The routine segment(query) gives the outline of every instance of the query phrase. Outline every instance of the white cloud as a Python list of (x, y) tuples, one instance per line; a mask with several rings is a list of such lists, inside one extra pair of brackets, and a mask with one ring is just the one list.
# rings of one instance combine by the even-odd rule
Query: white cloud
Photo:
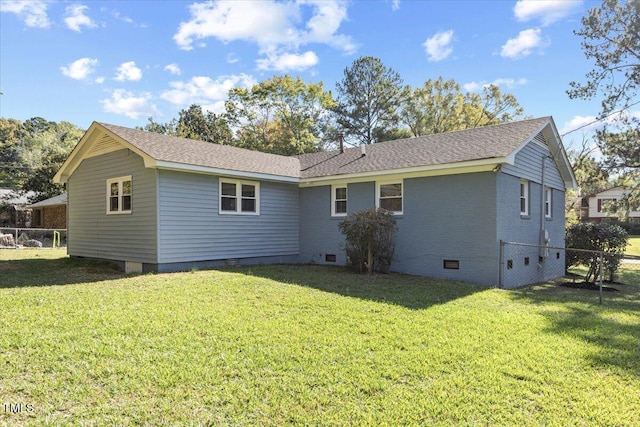
[(179, 75), (181, 74), (181, 70), (177, 64), (173, 63), (165, 66), (164, 69), (174, 75)]
[(548, 0), (544, 1), (536, 0), (519, 0), (514, 7), (514, 14), (517, 20), (521, 22), (527, 22), (538, 18), (545, 27), (571, 14), (574, 10), (579, 9), (583, 2), (582, 0)]
[(425, 41), (423, 45), (428, 56), (428, 60), (431, 62), (437, 62), (446, 59), (453, 51), (449, 44), (453, 41), (454, 30), (447, 30), (449, 31), (440, 32), (429, 38)]
[[(356, 47), (349, 36), (337, 33), (341, 24), (347, 17), (347, 4), (339, 1), (311, 0), (295, 2), (279, 2), (274, 0), (252, 1), (236, 1), (221, 0), (204, 3), (197, 3), (190, 6), (191, 20), (181, 23), (178, 30), (174, 36), (174, 40), (181, 49), (191, 50), (195, 41), (210, 38), (215, 38), (225, 43), (237, 40), (247, 41), (257, 44), (262, 52), (283, 49), (294, 49), (310, 43), (318, 43), (330, 45), (348, 53), (353, 53)], [(311, 7), (311, 17), (304, 23), (301, 17), (309, 12)]]
[(236, 63), (240, 61), (240, 59), (237, 54), (233, 53), (228, 53), (226, 57), (227, 61), (227, 63), (232, 64)]
[(47, 3), (44, 1), (23, 1), (19, 0), (15, 1), (3, 0), (0, 10), (2, 12), (7, 12), (16, 14), (28, 27), (43, 28), (48, 28), (51, 24), (47, 14)]
[(64, 75), (76, 80), (84, 80), (88, 78), (91, 74), (95, 72), (95, 69), (99, 63), (97, 59), (87, 58), (82, 58), (73, 62), (67, 66), (59, 67)]
[(187, 82), (180, 81), (168, 83), (171, 89), (163, 92), (160, 97), (165, 100), (176, 105), (187, 105), (194, 104), (203, 105), (216, 104), (217, 102), (226, 100), (228, 95), (229, 90), (235, 87), (242, 87), (249, 88), (258, 83), (253, 77), (245, 74), (236, 75), (221, 76), (214, 80), (209, 77), (201, 76), (196, 76)]
[(545, 47), (541, 37), (541, 30), (537, 28), (535, 29), (529, 29), (521, 31), (516, 38), (508, 40), (501, 48), (500, 56), (501, 56), (513, 59), (518, 59), (530, 55), (534, 48)]
[(308, 51), (300, 55), (287, 53), (281, 55), (273, 54), (268, 54), (266, 59), (256, 60), (259, 70), (265, 70), (286, 71), (291, 70), (298, 71), (302, 71), (314, 66), (319, 62), (318, 56), (312, 51)]
[(86, 5), (76, 4), (74, 5), (70, 5), (65, 8), (65, 16), (64, 21), (68, 28), (72, 30), (77, 32), (81, 32), (82, 27), (93, 28), (98, 27), (93, 20), (84, 13), (89, 9)]
[(400, 0), (393, 0), (391, 1), (392, 5), (392, 10), (395, 11), (400, 9)]
[(134, 61), (129, 61), (120, 65), (117, 70), (117, 74), (114, 80), (121, 81), (139, 81), (142, 77), (142, 71), (136, 65)]
[(133, 119), (144, 117), (158, 116), (159, 112), (156, 106), (151, 103), (152, 96), (148, 93), (143, 93), (136, 97), (134, 94), (123, 89), (115, 89), (110, 98), (99, 101), (103, 106), (103, 110), (107, 112), (124, 115)]
[(468, 92), (479, 92), (490, 85), (494, 85), (499, 87), (503, 87), (508, 89), (512, 89), (517, 86), (521, 86), (526, 84), (529, 82), (524, 78), (517, 79), (505, 78), (499, 78), (489, 82), (471, 82), (461, 85)]

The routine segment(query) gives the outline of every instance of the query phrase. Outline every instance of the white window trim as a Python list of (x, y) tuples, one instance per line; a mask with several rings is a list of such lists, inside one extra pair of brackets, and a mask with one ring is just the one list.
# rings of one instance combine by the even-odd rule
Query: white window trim
[[(218, 197), (219, 215), (250, 215), (255, 216), (260, 215), (260, 182), (256, 181), (249, 181), (224, 178), (219, 178), (219, 190)], [(222, 183), (233, 184), (236, 186), (236, 211), (222, 210)], [(251, 185), (255, 187), (256, 212), (244, 212), (241, 210), (242, 204), (242, 184), (247, 185)]]
[[(524, 194), (523, 196), (520, 191), (519, 189), (519, 200), (518, 198), (519, 203), (518, 203), (520, 211), (520, 215), (523, 216), (529, 216), (530, 199), (529, 198), (529, 181), (527, 180), (521, 180), (520, 183), (520, 190), (524, 184)], [(525, 202), (525, 210), (523, 211), (521, 207), (521, 201), (524, 196)]]
[[(342, 185), (331, 185), (331, 215), (335, 217), (343, 217), (347, 216), (347, 212), (344, 213), (336, 213), (336, 202), (344, 200), (347, 204), (347, 210), (348, 212), (348, 188), (346, 184)], [(346, 199), (336, 199), (336, 189), (344, 188), (346, 192)]]
[(399, 184), (401, 185), (401, 211), (392, 211), (394, 215), (402, 215), (404, 210), (404, 201), (405, 197), (404, 184), (404, 180), (400, 179), (401, 180), (385, 181), (376, 181), (376, 194), (375, 200), (376, 208), (380, 208), (380, 187), (384, 185)]
[[(106, 180), (106, 215), (132, 214), (132, 209), (126, 210), (122, 210), (122, 203), (123, 191), (122, 193), (123, 182), (127, 181), (131, 181), (131, 206), (133, 206), (133, 190), (132, 175), (118, 177), (114, 178), (110, 178)], [(111, 183), (118, 183), (118, 211), (110, 211), (111, 201)]]
[(552, 212), (553, 192), (551, 187), (545, 187), (545, 218), (550, 219), (552, 218)]

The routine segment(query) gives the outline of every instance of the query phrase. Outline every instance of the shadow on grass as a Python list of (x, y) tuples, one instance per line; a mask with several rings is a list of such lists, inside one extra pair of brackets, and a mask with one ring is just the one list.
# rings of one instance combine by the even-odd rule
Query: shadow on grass
[(395, 273), (368, 275), (357, 274), (348, 269), (340, 267), (309, 265), (261, 265), (224, 268), (223, 271), (233, 272), (270, 279), (278, 282), (303, 286), (348, 297), (397, 305), (412, 309), (423, 309), (435, 305), (441, 304), (479, 292), (485, 291), (488, 289), (467, 283), (441, 280)]
[[(584, 359), (593, 366), (609, 366), (624, 370), (628, 374), (640, 376), (640, 316), (640, 285), (636, 284), (624, 284), (615, 286), (620, 291), (605, 293), (603, 305), (599, 305), (599, 295), (597, 291), (567, 288), (552, 284), (536, 285), (512, 292), (512, 296), (517, 300), (541, 306), (540, 312), (550, 321), (546, 332), (574, 337), (589, 343), (593, 350)], [(632, 280), (631, 274), (627, 280)], [(640, 277), (640, 271), (636, 274)]]
[(82, 283), (88, 283), (121, 278), (125, 275), (112, 263), (101, 261), (65, 257), (57, 258), (43, 258), (34, 257), (23, 259), (0, 261), (0, 288), (33, 287), (63, 285)]

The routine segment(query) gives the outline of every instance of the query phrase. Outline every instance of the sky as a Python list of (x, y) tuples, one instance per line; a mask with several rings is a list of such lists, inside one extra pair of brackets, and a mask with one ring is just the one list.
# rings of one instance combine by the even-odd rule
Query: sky
[(53, 121), (67, 121), (86, 129), (95, 121), (131, 127), (145, 125), (150, 117), (162, 123), (178, 116), (178, 112), (196, 103), (213, 112), (222, 112), (229, 88), (251, 86), (275, 75), (299, 76), (308, 83), (323, 81), (325, 89), (335, 91), (335, 84), (343, 79), (345, 69), (361, 56), (374, 56), (401, 75), (405, 83), (417, 88), (430, 79), (454, 79), (464, 90), (480, 92), (485, 85), (497, 84), (503, 93), (513, 93), (528, 117), (552, 116), (567, 146), (581, 143), (584, 134), (599, 125), (591, 123), (600, 110), (599, 100), (570, 100), (566, 92), (571, 81), (586, 82), (585, 74), (593, 67), (581, 51), (581, 38), (574, 34), (589, 9), (600, 5), (596, 1), (508, 0), (424, 1), (413, 0), (345, 1), (315, 0), (281, 1), (272, 0), (206, 1), (0, 1), (0, 117), (22, 120), (37, 116)]

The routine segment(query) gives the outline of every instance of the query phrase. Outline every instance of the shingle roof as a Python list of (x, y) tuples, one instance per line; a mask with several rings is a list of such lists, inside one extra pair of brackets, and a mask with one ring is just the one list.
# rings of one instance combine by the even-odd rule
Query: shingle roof
[(366, 146), (366, 156), (362, 156), (360, 147), (345, 149), (343, 155), (336, 151), (298, 155), (301, 165), (301, 178), (307, 178), (418, 167), (506, 157), (519, 147), (528, 139), (532, 137), (550, 120), (549, 116), (536, 119), (532, 119), (504, 124), (398, 140)]
[(63, 193), (63, 194), (55, 196), (51, 198), (40, 201), (29, 206), (32, 207), (41, 207), (59, 205), (63, 204), (67, 204), (67, 193)]
[(300, 176), (299, 161), (294, 157), (289, 157), (259, 152), (240, 148), (154, 133), (109, 124), (99, 123), (104, 127), (157, 161), (163, 161), (235, 171), (250, 172), (296, 178)]
[(101, 123), (103, 127), (115, 134), (155, 160), (234, 171), (267, 174), (284, 177), (303, 178), (321, 177), (448, 164), (506, 157), (532, 137), (552, 120), (549, 116), (510, 123), (379, 143), (366, 146), (366, 156), (362, 156), (360, 147), (346, 149), (342, 154), (337, 151), (305, 154), (294, 157), (289, 157), (170, 136)]

